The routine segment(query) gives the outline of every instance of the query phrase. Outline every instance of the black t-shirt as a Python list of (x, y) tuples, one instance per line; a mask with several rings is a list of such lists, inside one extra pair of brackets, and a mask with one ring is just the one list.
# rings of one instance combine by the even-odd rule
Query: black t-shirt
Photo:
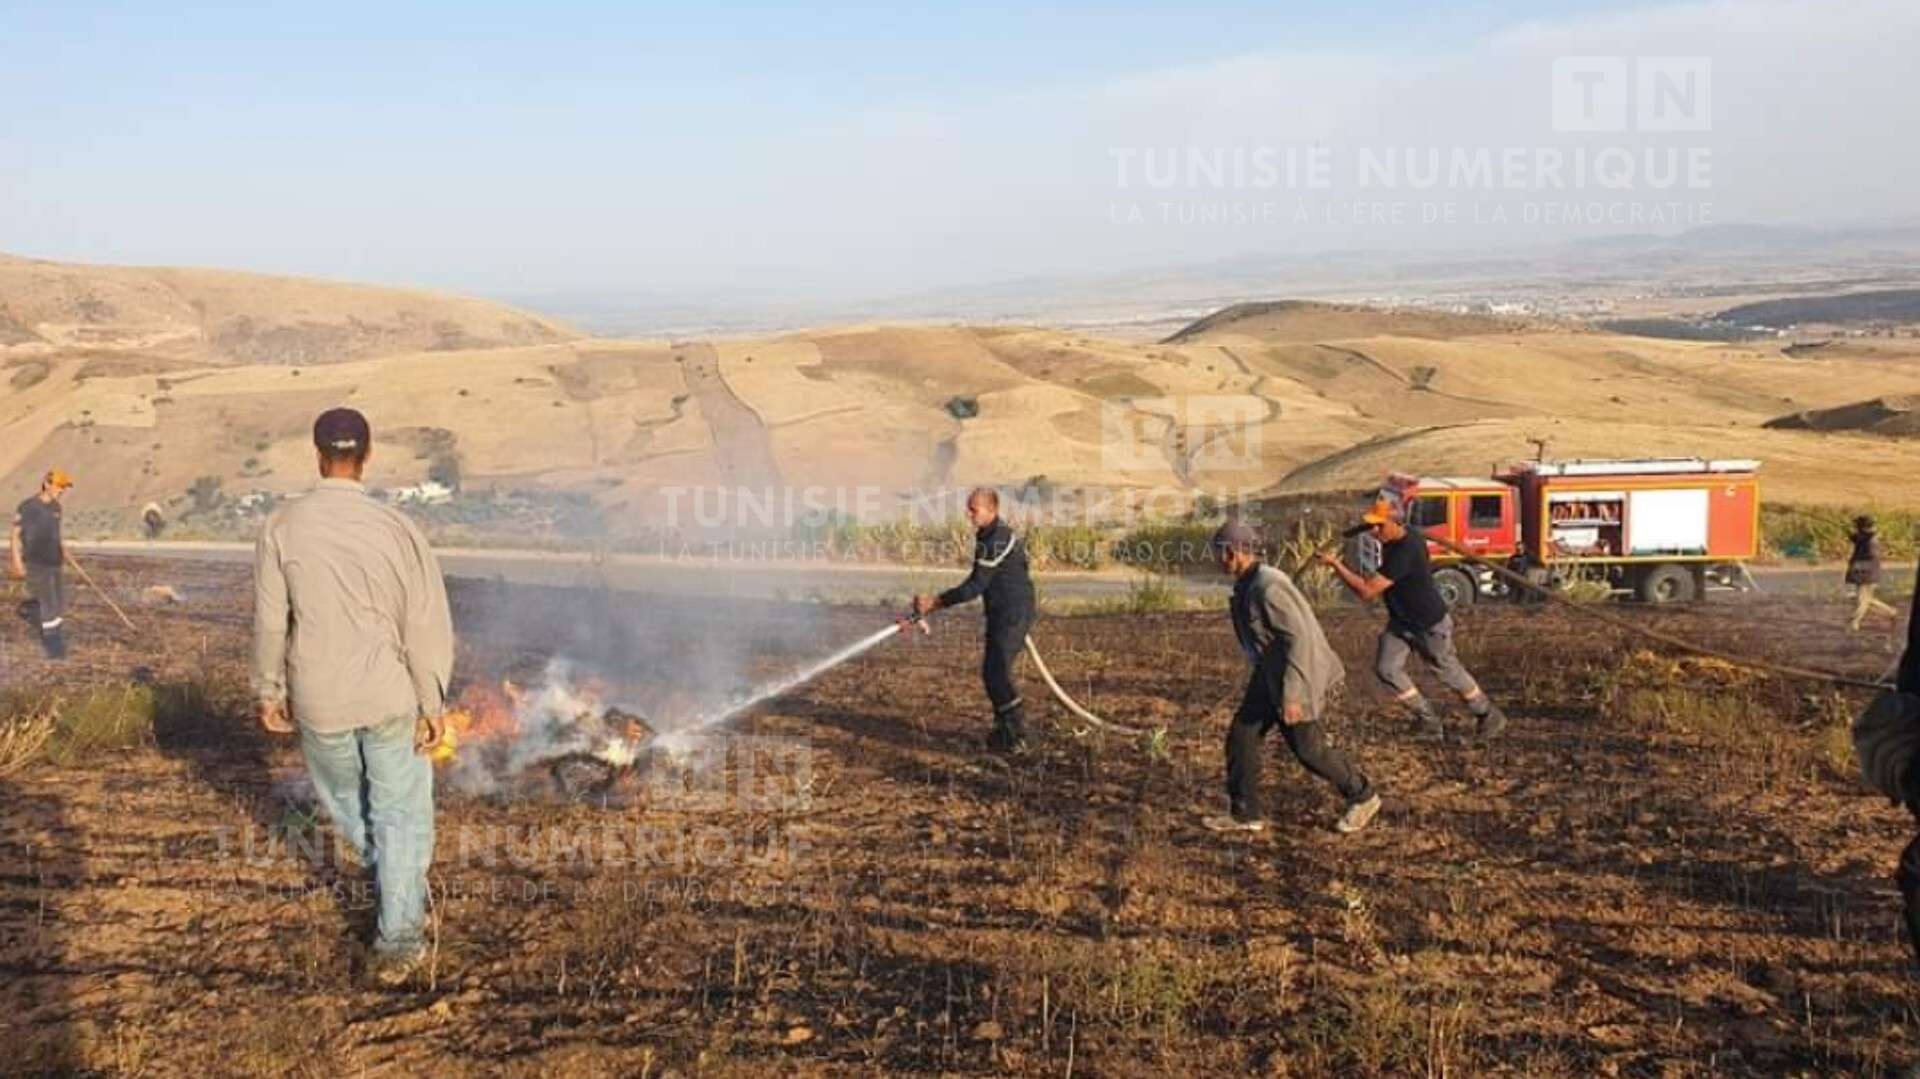
[(1383, 595), (1392, 625), (1416, 631), (1426, 631), (1448, 616), (1448, 607), (1434, 584), (1424, 535), (1410, 533), (1398, 540), (1383, 544), (1379, 574), (1394, 583)]
[(21, 503), (16, 511), (21, 531), (22, 557), (25, 563), (38, 566), (58, 566), (62, 565), (61, 526), (61, 508), (59, 502), (48, 502), (36, 496)]
[(1902, 692), (1920, 695), (1920, 567), (1916, 567), (1916, 588), (1911, 600), (1907, 646), (1902, 656), (1898, 670), (1897, 687)]

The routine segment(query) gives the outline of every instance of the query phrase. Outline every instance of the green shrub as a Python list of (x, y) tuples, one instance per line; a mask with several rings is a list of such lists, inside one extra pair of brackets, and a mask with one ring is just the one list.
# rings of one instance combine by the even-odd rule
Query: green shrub
[(196, 512), (207, 513), (220, 506), (224, 499), (221, 488), (223, 484), (221, 477), (213, 475), (204, 475), (197, 478), (189, 487), (187, 493)]
[(1111, 560), (1111, 541), (1105, 531), (1089, 525), (1037, 525), (1027, 530), (1026, 540), (1031, 563), (1035, 569), (1069, 569), (1092, 570), (1106, 565)]
[(1874, 517), (1884, 557), (1905, 562), (1916, 555), (1916, 534), (1920, 532), (1920, 513), (1904, 510), (1883, 510), (1870, 507), (1812, 507), (1767, 503), (1761, 508), (1761, 536), (1763, 553), (1778, 557), (1832, 561), (1844, 560), (1850, 553), (1854, 517), (1864, 514)]
[(46, 746), (46, 758), (57, 765), (68, 766), (87, 762), (103, 752), (122, 750), (151, 744), (156, 703), (153, 687), (143, 685), (129, 685), (118, 689), (102, 688), (54, 700), (51, 706), (57, 717), (55, 729)]
[(154, 687), (132, 684), (120, 687), (87, 689), (73, 693), (41, 692), (14, 692), (0, 706), (5, 740), (12, 743), (13, 769), (24, 767), (30, 760), (45, 760), (62, 767), (83, 763), (107, 752), (152, 744), (157, 701)]
[(1078, 613), (1110, 615), (1134, 615), (1173, 612), (1188, 609), (1187, 599), (1175, 578), (1159, 574), (1144, 574), (1129, 583), (1126, 596), (1100, 600), (1071, 609)]
[(1161, 572), (1202, 569), (1210, 566), (1211, 556), (1208, 545), (1219, 522), (1195, 519), (1184, 521), (1152, 522), (1132, 529), (1113, 542), (1112, 551), (1115, 562), (1147, 570)]

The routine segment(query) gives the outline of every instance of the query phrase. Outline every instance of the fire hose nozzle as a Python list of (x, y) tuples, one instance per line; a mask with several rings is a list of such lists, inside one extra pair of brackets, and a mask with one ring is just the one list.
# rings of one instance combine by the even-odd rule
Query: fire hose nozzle
[(923, 635), (931, 636), (931, 627), (924, 615), (910, 612), (895, 619), (899, 633), (906, 634), (917, 628)]

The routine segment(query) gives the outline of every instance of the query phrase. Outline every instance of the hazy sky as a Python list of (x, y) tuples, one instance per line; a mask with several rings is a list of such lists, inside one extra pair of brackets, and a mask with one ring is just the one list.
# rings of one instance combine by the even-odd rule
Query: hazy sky
[[(462, 4), (140, 5), (0, 3), (0, 252), (89, 261), (209, 265), (511, 294), (587, 289), (690, 295), (724, 288), (852, 298), (1042, 274), (1106, 272), (1281, 251), (1499, 246), (1715, 222), (1831, 223), (1920, 217), (1913, 130), (1920, 119), (1920, 5), (1903, 2), (1710, 2), (1627, 7), (1582, 2), (1106, 3), (1080, 5), (816, 5)], [(1603, 94), (1610, 69), (1637, 110), (1645, 78), (1704, 130), (1649, 130), (1637, 111), (1608, 131), (1567, 130), (1554, 88)], [(1631, 185), (1564, 187), (1577, 152), (1608, 155), (1605, 176)], [(1545, 221), (1548, 202), (1597, 207), (1601, 221)], [(1457, 182), (1419, 187), (1407, 163), (1432, 159)], [(1488, 188), (1473, 155), (1512, 166)], [(1238, 178), (1208, 172), (1240, 154)], [(1694, 183), (1668, 183), (1678, 161)], [(1566, 155), (1545, 173), (1540, 151)]]

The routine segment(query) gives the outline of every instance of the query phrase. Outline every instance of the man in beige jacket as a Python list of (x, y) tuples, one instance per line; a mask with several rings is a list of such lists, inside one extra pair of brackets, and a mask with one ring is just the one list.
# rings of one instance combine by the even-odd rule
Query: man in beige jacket
[(453, 634), (444, 583), (436, 559), (418, 528), (399, 512), (367, 496), (361, 480), (371, 449), (370, 425), (358, 411), (341, 408), (322, 413), (313, 427), (321, 479), (312, 491), (271, 514), (257, 543), (253, 673), (262, 726), (274, 733), (298, 733), (306, 765), (321, 803), (345, 839), (375, 872), (379, 903), (373, 977), (384, 985), (404, 984), (426, 955), (427, 874), (433, 849), (432, 768), (426, 753), (443, 737), (444, 696), (453, 660)]

